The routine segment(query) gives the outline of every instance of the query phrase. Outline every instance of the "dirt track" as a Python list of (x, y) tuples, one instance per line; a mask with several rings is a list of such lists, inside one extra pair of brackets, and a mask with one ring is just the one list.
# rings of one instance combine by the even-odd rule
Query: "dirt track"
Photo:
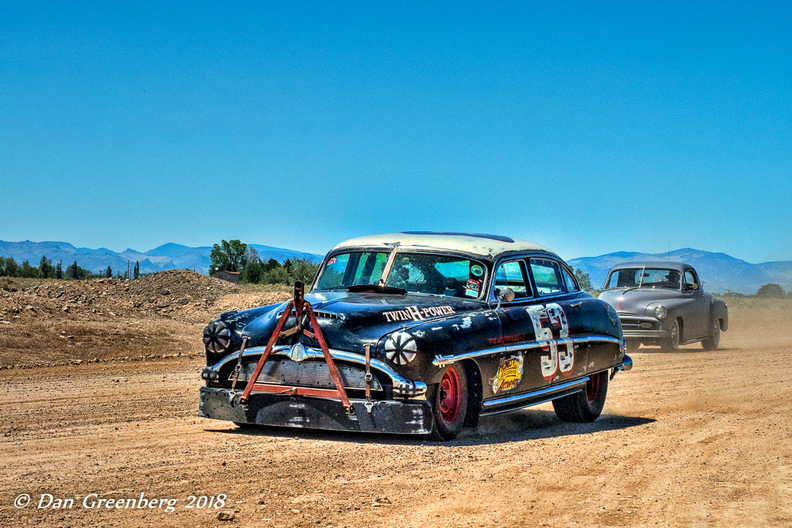
[[(723, 334), (720, 351), (706, 352), (692, 344), (675, 355), (644, 348), (633, 354), (635, 369), (612, 380), (604, 415), (592, 425), (561, 424), (547, 405), (483, 420), (480, 428), (446, 444), (410, 438), (272, 429), (249, 431), (195, 416), (202, 358), (194, 354), (201, 348), (184, 340), (181, 357), (0, 370), (0, 526), (350, 526), (786, 526), (792, 525), (792, 443), (789, 417), (792, 404), (792, 311), (789, 300), (767, 305), (744, 300), (731, 308), (732, 329)], [(154, 509), (95, 507), (97, 499), (140, 499), (176, 499), (173, 511), (166, 511), (167, 502)], [(187, 508), (191, 497), (226, 496), (221, 508)], [(200, 324), (167, 320), (168, 325), (181, 324), (184, 334), (198, 343)], [(37, 508), (51, 499), (74, 499), (69, 509)], [(16, 509), (13, 502), (23, 492), (31, 496), (30, 506)]]

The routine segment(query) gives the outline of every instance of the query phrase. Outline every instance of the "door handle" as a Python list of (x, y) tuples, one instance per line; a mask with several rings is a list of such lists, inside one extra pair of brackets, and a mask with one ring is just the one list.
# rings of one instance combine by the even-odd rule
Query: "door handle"
[(581, 306), (583, 304), (582, 301), (570, 305), (570, 308), (577, 308)]

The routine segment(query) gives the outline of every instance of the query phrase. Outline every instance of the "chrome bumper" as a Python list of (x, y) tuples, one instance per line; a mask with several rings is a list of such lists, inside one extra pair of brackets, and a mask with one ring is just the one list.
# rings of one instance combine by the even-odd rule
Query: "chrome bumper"
[[(370, 366), (390, 378), (393, 388), (393, 396), (415, 399), (425, 399), (427, 388), (425, 383), (406, 379), (393, 370), (390, 366), (377, 359), (370, 359)], [(239, 353), (232, 353), (214, 365), (203, 368), (202, 378), (207, 381), (218, 381), (220, 377), (220, 370), (230, 362), (237, 362)], [(329, 349), (333, 360), (354, 364), (360, 367), (365, 367), (365, 357), (359, 354), (342, 350)], [(305, 359), (324, 359), (322, 349), (304, 346)], [(264, 352), (265, 347), (252, 347), (244, 351), (242, 359), (259, 356)], [(277, 346), (272, 349), (271, 355), (288, 357), (290, 346)]]
[(630, 338), (664, 339), (670, 338), (670, 331), (666, 330), (629, 330), (623, 329), (623, 335), (625, 339)]

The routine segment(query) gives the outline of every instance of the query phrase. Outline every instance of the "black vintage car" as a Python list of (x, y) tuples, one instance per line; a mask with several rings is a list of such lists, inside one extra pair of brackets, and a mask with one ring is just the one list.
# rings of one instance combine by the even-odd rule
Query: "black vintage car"
[(611, 304), (616, 310), (621, 320), (627, 348), (635, 350), (642, 344), (659, 346), (668, 351), (675, 351), (682, 345), (700, 342), (705, 350), (715, 350), (719, 345), (721, 332), (728, 330), (728, 310), (725, 302), (704, 291), (696, 270), (689, 264), (664, 261), (633, 261), (619, 264), (611, 268), (599, 298)]
[(553, 400), (556, 413), (564, 421), (587, 422), (597, 419), (603, 409), (609, 380), (620, 370), (629, 370), (633, 363), (624, 353), (621, 325), (613, 307), (581, 291), (570, 268), (553, 252), (536, 244), (506, 237), (474, 234), (410, 232), (358, 238), (340, 244), (327, 254), (307, 295), (297, 286), (294, 299), (287, 303), (222, 314), (204, 330), (207, 366), (203, 371), (199, 415), (244, 424), (257, 424), (339, 430), (433, 435), (437, 439), (453, 439), (464, 426), (475, 427), (479, 416), (500, 413)]

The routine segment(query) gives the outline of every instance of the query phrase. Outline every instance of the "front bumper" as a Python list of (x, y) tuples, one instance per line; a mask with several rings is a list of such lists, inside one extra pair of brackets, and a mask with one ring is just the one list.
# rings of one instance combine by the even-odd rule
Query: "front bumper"
[(427, 401), (402, 402), (390, 400), (372, 402), (371, 413), (366, 410), (365, 400), (349, 399), (355, 412), (349, 415), (338, 400), (268, 394), (251, 394), (247, 406), (242, 406), (239, 402), (240, 393), (230, 400), (230, 389), (204, 387), (200, 388), (199, 416), (239, 423), (343, 431), (424, 435), (432, 432), (432, 409)]
[(666, 330), (639, 330), (633, 331), (623, 330), (623, 334), (624, 338), (634, 338), (657, 339), (661, 339), (670, 338), (670, 332)]

